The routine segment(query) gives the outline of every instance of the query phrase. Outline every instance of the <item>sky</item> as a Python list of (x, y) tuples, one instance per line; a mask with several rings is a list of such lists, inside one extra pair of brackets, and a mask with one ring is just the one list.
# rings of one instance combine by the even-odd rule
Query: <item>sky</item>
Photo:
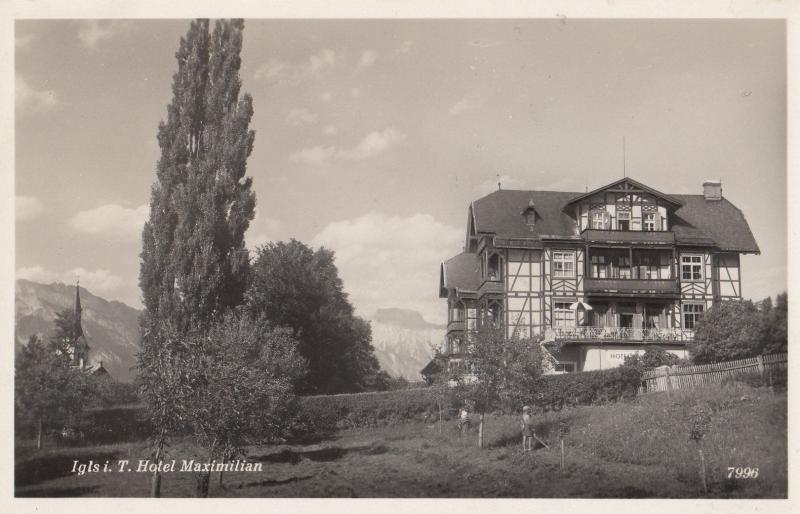
[[(724, 196), (745, 213), (762, 253), (742, 257), (743, 295), (758, 300), (787, 289), (786, 163), (786, 59), (784, 23), (776, 20), (247, 20), (241, 74), (243, 89), (254, 97), (255, 148), (247, 164), (258, 202), (256, 218), (247, 233), (248, 246), (292, 238), (333, 249), (344, 286), (360, 315), (368, 316), (381, 307), (418, 309), (428, 321), (440, 322), (447, 316), (444, 301), (438, 298), (439, 263), (462, 251), (468, 203), (497, 188), (498, 177), (504, 189), (590, 190), (623, 177), (623, 136), (627, 175), (665, 193), (700, 193), (705, 179), (722, 179)], [(141, 308), (138, 282), (140, 239), (159, 153), (155, 135), (170, 99), (177, 44), (190, 23), (185, 20), (24, 20), (15, 24), (15, 98), (16, 276), (42, 282), (79, 280), (93, 293)]]

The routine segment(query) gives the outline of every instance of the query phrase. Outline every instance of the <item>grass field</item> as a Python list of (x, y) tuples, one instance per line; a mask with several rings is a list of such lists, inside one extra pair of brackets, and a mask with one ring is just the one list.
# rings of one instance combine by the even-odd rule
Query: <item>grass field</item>
[[(210, 496), (279, 497), (665, 497), (706, 497), (783, 498), (787, 496), (787, 396), (738, 384), (647, 395), (632, 402), (571, 409), (536, 417), (536, 432), (551, 448), (538, 447), (532, 452), (522, 455), (516, 418), (502, 415), (487, 415), (484, 450), (476, 448), (476, 431), (461, 439), (450, 421), (445, 424), (440, 435), (437, 425), (410, 423), (381, 428), (342, 431), (330, 440), (312, 445), (291, 445), (248, 447), (247, 459), (263, 463), (263, 471), (255, 473), (226, 473), (221, 487), (213, 475)], [(97, 473), (78, 476), (71, 472), (73, 460), (96, 461), (148, 458), (145, 442), (118, 445), (43, 450), (17, 449), (16, 472), (16, 496), (148, 496), (150, 475), (143, 473)], [(162, 484), (162, 496), (194, 496), (195, 480), (191, 473), (167, 473)], [(757, 478), (728, 479), (728, 466), (759, 468)], [(176, 441), (170, 449), (170, 458), (194, 458), (188, 441)], [(560, 468), (559, 422), (570, 428), (565, 437), (565, 470)], [(708, 492), (704, 492), (700, 475), (700, 448), (705, 458)], [(705, 435), (698, 443), (689, 438), (693, 427)]]

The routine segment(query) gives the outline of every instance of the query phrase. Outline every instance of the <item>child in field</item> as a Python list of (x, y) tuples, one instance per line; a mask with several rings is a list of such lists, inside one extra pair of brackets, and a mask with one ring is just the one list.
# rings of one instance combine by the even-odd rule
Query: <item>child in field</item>
[(521, 425), (522, 438), (523, 452), (532, 451), (533, 432), (532, 425), (531, 408), (528, 406), (524, 406), (520, 425)]
[(466, 407), (461, 407), (459, 414), (458, 427), (460, 431), (461, 436), (463, 436), (465, 432), (469, 429), (470, 425), (469, 415)]

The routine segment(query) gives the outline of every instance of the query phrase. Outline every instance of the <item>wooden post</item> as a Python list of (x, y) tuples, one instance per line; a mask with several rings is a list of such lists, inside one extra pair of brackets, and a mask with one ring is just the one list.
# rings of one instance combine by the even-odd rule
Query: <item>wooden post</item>
[(670, 391), (673, 389), (671, 377), (670, 373), (670, 369), (668, 366), (665, 370), (666, 372), (667, 390)]
[(564, 469), (565, 458), (564, 455), (564, 442), (563, 437), (560, 441), (560, 448), (561, 452), (560, 463), (561, 470), (563, 473)]
[(43, 438), (43, 422), (41, 416), (38, 421), (37, 438), (37, 450), (41, 450), (42, 446)]
[(484, 436), (483, 432), (484, 420), (484, 414), (485, 413), (481, 412), (479, 417), (478, 438), (478, 444), (479, 448), (483, 448), (484, 444)]
[(705, 462), (704, 458), (704, 454), (702, 448), (698, 449), (701, 461), (701, 476), (704, 493), (708, 492), (706, 476)]
[(758, 369), (759, 373), (762, 378), (764, 377), (765, 369), (765, 367), (762, 355), (758, 355), (757, 358)]

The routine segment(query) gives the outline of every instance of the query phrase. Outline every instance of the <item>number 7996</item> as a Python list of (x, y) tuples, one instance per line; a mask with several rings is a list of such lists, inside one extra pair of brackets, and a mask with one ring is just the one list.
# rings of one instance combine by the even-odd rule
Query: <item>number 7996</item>
[(727, 478), (744, 479), (757, 478), (759, 473), (759, 467), (728, 467), (728, 473)]

